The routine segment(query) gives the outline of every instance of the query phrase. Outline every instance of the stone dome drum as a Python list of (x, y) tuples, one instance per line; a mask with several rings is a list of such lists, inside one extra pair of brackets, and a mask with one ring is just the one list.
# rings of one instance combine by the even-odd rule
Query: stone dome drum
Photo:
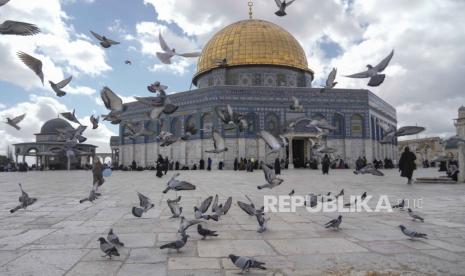
[(237, 22), (225, 27), (213, 36), (203, 49), (197, 65), (197, 72), (194, 78), (194, 82), (201, 75), (213, 69), (221, 67), (221, 61), (225, 59), (228, 67), (251, 65), (267, 65), (297, 69), (309, 73), (313, 76), (313, 71), (309, 69), (305, 53), (298, 41), (288, 32), (281, 27), (270, 22), (262, 20), (251, 19)]
[(57, 133), (57, 129), (70, 128), (72, 128), (71, 124), (66, 121), (66, 120), (59, 118), (55, 118), (45, 122), (41, 128), (40, 134), (53, 134)]

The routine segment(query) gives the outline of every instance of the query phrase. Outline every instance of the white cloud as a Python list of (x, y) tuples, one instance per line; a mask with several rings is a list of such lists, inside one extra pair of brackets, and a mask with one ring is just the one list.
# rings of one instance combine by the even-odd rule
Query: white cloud
[(69, 86), (62, 90), (70, 94), (88, 95), (92, 95), (96, 93), (97, 91), (94, 89), (90, 87), (84, 86), (79, 86), (73, 87), (75, 86)]
[(4, 57), (0, 65), (0, 80), (13, 83), (27, 89), (38, 88), (42, 89), (41, 83), (31, 70), (24, 65), (16, 56), (16, 52), (23, 51), (42, 60), (45, 77), (45, 81), (63, 79), (65, 73), (75, 75), (84, 74), (95, 77), (112, 69), (105, 61), (105, 52), (95, 43), (83, 38), (84, 34), (76, 34), (74, 28), (66, 22), (69, 18), (62, 8), (59, 0), (44, 0), (40, 1), (14, 0), (4, 6), (0, 15), (0, 22), (4, 20), (19, 20), (35, 24), (42, 29), (42, 33), (31, 37), (9, 36), (3, 36), (0, 42), (0, 56)]

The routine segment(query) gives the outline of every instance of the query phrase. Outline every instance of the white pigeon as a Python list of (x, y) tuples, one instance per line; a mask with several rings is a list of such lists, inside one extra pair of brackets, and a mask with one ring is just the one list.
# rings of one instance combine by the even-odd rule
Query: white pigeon
[(163, 38), (160, 32), (159, 34), (159, 39), (160, 45), (163, 51), (164, 52), (156, 52), (156, 54), (160, 61), (165, 64), (171, 64), (171, 58), (174, 56), (180, 56), (188, 58), (199, 57), (201, 53), (199, 52), (178, 53), (177, 53), (175, 48), (173, 48), (169, 47), (165, 40)]
[(385, 58), (377, 65), (373, 67), (373, 66), (369, 64), (366, 66), (368, 70), (358, 73), (350, 75), (345, 76), (351, 78), (370, 78), (369, 83), (368, 81), (368, 86), (376, 87), (383, 83), (383, 82), (385, 78), (385, 74), (378, 74), (381, 72), (387, 67), (394, 54), (394, 50), (392, 50), (390, 54)]
[(325, 89), (329, 89), (334, 88), (337, 83), (338, 82), (335, 82), (336, 77), (337, 73), (337, 69), (335, 68), (334, 67), (328, 76), (325, 85), (323, 90), (322, 88), (322, 93), (324, 90)]
[(18, 130), (22, 129), (17, 125), (17, 124), (23, 120), (26, 115), (27, 114), (23, 114), (21, 115), (16, 117), (12, 119), (8, 118), (7, 119), (6, 124), (7, 124), (13, 127)]

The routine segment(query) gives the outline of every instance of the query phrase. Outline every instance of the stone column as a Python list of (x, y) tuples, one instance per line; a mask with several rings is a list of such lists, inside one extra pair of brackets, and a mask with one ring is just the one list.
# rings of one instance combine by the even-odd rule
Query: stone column
[(458, 182), (462, 183), (465, 182), (465, 143), (463, 142), (459, 142), (458, 145), (458, 155), (459, 169)]
[(293, 158), (293, 149), (292, 145), (293, 141), (293, 137), (291, 137), (293, 136), (289, 137), (289, 169), (294, 169)]

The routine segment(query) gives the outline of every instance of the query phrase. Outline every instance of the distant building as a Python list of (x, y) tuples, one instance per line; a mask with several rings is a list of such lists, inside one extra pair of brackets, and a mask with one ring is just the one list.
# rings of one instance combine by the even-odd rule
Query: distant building
[[(59, 149), (64, 145), (64, 141), (60, 140), (57, 129), (70, 129), (73, 127), (65, 120), (60, 118), (56, 118), (45, 122), (41, 128), (40, 133), (35, 134), (36, 138), (36, 142), (21, 143), (15, 144), (15, 160), (18, 164), (18, 159), (21, 155), (22, 159), (20, 162), (25, 162), (27, 156), (32, 156), (36, 158), (35, 166), (44, 166), (45, 169), (66, 169), (67, 164), (67, 160), (64, 153), (57, 156), (51, 156), (47, 154), (54, 150)], [(90, 160), (95, 154), (96, 146), (88, 144), (78, 144), (77, 149), (78, 149), (84, 152), (90, 152), (92, 155), (76, 157), (71, 163), (71, 168), (75, 168), (81, 165), (90, 164), (91, 160)], [(27, 164), (30, 166), (33, 164)]]

